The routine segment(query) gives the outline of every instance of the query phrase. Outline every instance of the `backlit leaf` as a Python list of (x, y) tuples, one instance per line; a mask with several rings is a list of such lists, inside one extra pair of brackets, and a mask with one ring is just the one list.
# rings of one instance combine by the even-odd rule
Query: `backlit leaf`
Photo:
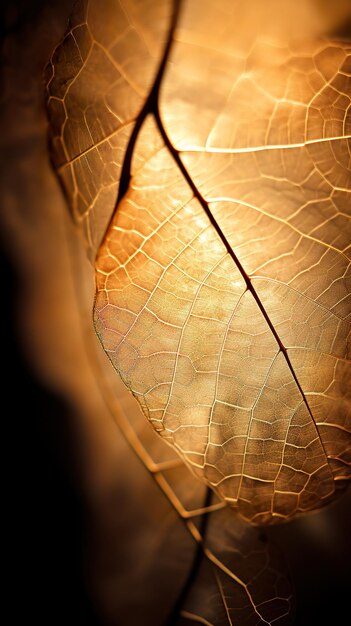
[(214, 626), (237, 624), (248, 626), (256, 626), (262, 624), (288, 624), (292, 618), (292, 588), (279, 552), (275, 546), (267, 544), (264, 536), (258, 534), (257, 529), (251, 527), (236, 518), (235, 523), (228, 516), (225, 510), (212, 515), (206, 534), (205, 547), (213, 554), (220, 554), (222, 562), (229, 572), (233, 573), (231, 577), (220, 570), (210, 560), (204, 560), (199, 570), (198, 579), (188, 595), (181, 614), (183, 619), (180, 624), (186, 626), (195, 623), (210, 624)]
[(277, 33), (267, 19), (243, 31), (251, 6), (242, 7), (236, 20), (237, 3), (206, 3), (206, 10), (193, 0), (184, 3), (161, 86), (159, 109), (153, 109), (140, 130), (133, 156), (131, 185), (119, 205), (97, 259), (96, 328), (106, 351), (157, 432), (175, 447), (190, 467), (246, 518), (255, 522), (273, 522), (324, 505), (350, 475), (350, 404), (347, 391), (350, 375), (347, 340), (349, 329), (349, 257), (347, 224), (350, 210), (350, 46), (348, 41), (323, 39), (312, 17), (305, 32), (299, 32), (299, 20), (286, 22), (289, 12), (275, 5), (279, 27)]
[[(97, 68), (98, 87), (94, 84), (89, 59), (76, 41), (74, 26), (52, 58), (49, 105), (54, 122), (53, 145), (56, 162), (75, 216), (81, 193), (84, 198), (81, 211), (92, 256), (106, 228), (107, 232), (97, 256), (96, 328), (107, 354), (158, 433), (177, 450), (190, 468), (245, 518), (256, 523), (278, 521), (326, 504), (349, 476), (349, 402), (347, 398), (347, 308), (349, 256), (347, 226), (350, 185), (349, 138), (350, 132), (349, 105), (350, 44), (345, 40), (325, 36), (335, 26), (309, 1), (296, 9), (294, 3), (270, 1), (265, 9), (255, 0), (244, 6), (236, 2), (200, 4), (187, 0), (178, 15), (154, 32), (159, 55), (137, 107), (130, 107), (125, 139), (104, 110), (109, 71), (105, 56)], [(217, 531), (214, 536), (224, 541), (215, 579), (226, 617), (246, 604), (236, 599), (232, 581), (220, 582), (230, 537)], [(73, 38), (81, 59), (69, 79), (79, 95), (79, 104), (59, 88), (64, 55)], [(79, 27), (93, 32), (102, 49), (112, 47), (102, 31), (99, 13), (90, 10)], [(188, 519), (183, 506), (162, 472), (156, 471), (156, 481), (184, 519)], [(57, 98), (68, 114), (55, 133)], [(132, 445), (150, 471), (152, 464), (131, 433)], [(223, 623), (214, 601), (203, 618)], [(118, 138), (119, 153), (105, 154), (100, 146), (111, 148), (110, 138)], [(255, 599), (248, 605), (258, 618), (264, 620)], [(193, 597), (204, 592), (205, 582), (193, 586)], [(73, 152), (57, 163), (62, 145)], [(205, 578), (213, 563), (208, 558), (202, 563)], [(202, 545), (192, 522), (186, 522), (192, 535)], [(81, 150), (81, 126), (85, 131), (87, 146)], [(121, 8), (115, 2), (111, 25)], [(143, 11), (143, 26), (148, 28), (149, 16)], [(278, 595), (270, 593), (262, 602), (270, 602)], [(113, 214), (120, 176), (117, 211)], [(245, 540), (241, 537), (239, 550), (245, 551)], [(139, 53), (130, 40), (130, 53)], [(128, 424), (121, 426), (128, 438)]]
[(77, 2), (70, 20), (70, 27), (61, 44), (56, 47), (47, 70), (48, 108), (54, 162), (68, 196), (72, 213), (77, 223), (81, 225), (93, 257), (113, 209), (118, 189), (121, 165), (123, 161), (127, 144), (134, 127), (135, 120), (144, 103), (158, 68), (168, 30), (172, 8), (169, 0), (117, 2), (113, 0), (104, 3), (103, 9), (97, 0), (89, 2)]

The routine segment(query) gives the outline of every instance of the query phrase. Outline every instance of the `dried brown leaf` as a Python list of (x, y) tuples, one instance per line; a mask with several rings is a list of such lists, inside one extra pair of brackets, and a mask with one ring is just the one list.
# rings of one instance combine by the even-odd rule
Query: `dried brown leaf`
[(311, 22), (301, 37), (298, 21), (287, 24), (283, 4), (277, 14), (278, 31), (265, 19), (260, 28), (242, 28), (251, 14), (250, 5), (242, 6), (239, 20), (231, 2), (218, 5), (208, 1), (205, 8), (190, 0), (184, 4), (162, 82), (159, 108), (154, 108), (140, 130), (134, 151), (131, 186), (119, 205), (97, 259), (96, 327), (106, 352), (157, 431), (174, 446), (195, 472), (246, 518), (258, 523), (279, 521), (326, 504), (350, 476), (349, 324), (349, 256), (347, 228), (350, 210), (350, 106), (349, 92), (351, 49), (348, 41), (322, 39)]
[(203, 560), (196, 581), (187, 597), (181, 614), (182, 618), (181, 625), (197, 623), (209, 624), (213, 626), (231, 625), (256, 626), (263, 624), (289, 624), (293, 618), (292, 606), (293, 602), (292, 587), (279, 550), (272, 544), (268, 544), (265, 538), (258, 530), (243, 523), (239, 518), (228, 515), (228, 509), (212, 514), (206, 534), (204, 549), (210, 551), (211, 555), (220, 555), (221, 561), (231, 576), (218, 569), (211, 560)]
[(143, 105), (159, 66), (165, 40), (167, 36), (172, 9), (171, 2), (167, 0), (118, 2), (110, 0), (102, 7), (98, 0), (84, 1), (77, 2), (70, 20), (70, 26), (63, 40), (54, 51), (47, 69), (48, 108), (53, 159), (68, 197), (71, 211), (75, 220), (81, 226), (93, 259), (114, 207), (119, 185), (120, 173), (127, 145), (134, 127), (135, 120)]
[[(52, 58), (49, 96), (55, 161), (77, 222), (82, 221), (93, 256), (108, 223), (108, 230), (97, 256), (96, 328), (106, 352), (155, 429), (222, 499), (211, 510), (209, 529), (204, 537), (191, 517), (209, 510), (201, 505), (200, 487), (190, 509), (184, 504), (196, 482), (158, 464), (118, 408), (113, 411), (122, 431), (188, 528), (204, 558), (182, 615), (201, 623), (284, 623), (289, 618), (291, 590), (278, 559), (259, 543), (254, 530), (234, 522), (229, 510), (213, 513), (225, 501), (254, 523), (279, 521), (325, 504), (350, 477), (350, 401), (346, 393), (349, 374), (347, 353), (349, 252), (347, 231), (350, 188), (350, 42), (327, 38), (324, 17), (307, 1), (299, 13), (294, 3), (271, 0), (263, 12), (259, 2), (198, 3), (186, 0), (174, 33), (168, 30), (172, 20), (158, 20), (134, 7), (128, 18), (134, 34), (152, 28), (155, 53), (143, 91), (138, 92), (133, 71), (143, 55), (127, 36), (129, 28), (118, 35), (129, 43), (114, 56), (114, 71), (107, 62), (121, 5), (111, 2), (111, 20), (105, 34), (98, 11), (82, 12)], [(111, 95), (113, 103), (127, 107), (122, 116), (106, 107), (106, 94), (130, 53), (134, 61), (125, 88), (133, 96), (131, 105), (122, 90)], [(203, 599), (214, 584), (216, 589), (207, 606)], [(168, 32), (169, 40), (163, 69), (162, 52)], [(166, 3), (153, 2), (153, 9), (160, 12)], [(113, 213), (121, 174), (117, 212)], [(229, 530), (214, 520), (228, 520)], [(238, 549), (232, 561), (233, 540)], [(75, 36), (85, 32), (81, 43)]]

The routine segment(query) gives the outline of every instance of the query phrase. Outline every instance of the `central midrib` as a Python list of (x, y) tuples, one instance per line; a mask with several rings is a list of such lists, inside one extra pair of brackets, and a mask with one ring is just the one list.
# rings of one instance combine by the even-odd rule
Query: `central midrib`
[(275, 340), (280, 351), (283, 355), (294, 381), (313, 423), (327, 462), (332, 481), (333, 477), (329, 464), (328, 456), (321, 438), (317, 424), (307, 400), (306, 396), (298, 379), (292, 364), (287, 350), (280, 338), (251, 280), (211, 211), (207, 202), (198, 189), (180, 156), (181, 152), (174, 147), (165, 128), (160, 114), (159, 99), (160, 89), (168, 59), (171, 51), (175, 31), (178, 23), (181, 6), (181, 0), (175, 0), (173, 14), (171, 19), (169, 32), (158, 71), (148, 96), (138, 116), (126, 150), (122, 168), (118, 195), (115, 206), (105, 232), (104, 239), (107, 235), (118, 208), (129, 188), (131, 177), (131, 166), (135, 145), (142, 127), (148, 115), (152, 115), (165, 145), (193, 194), (202, 207), (208, 219), (240, 273), (245, 282), (247, 290), (251, 293)]

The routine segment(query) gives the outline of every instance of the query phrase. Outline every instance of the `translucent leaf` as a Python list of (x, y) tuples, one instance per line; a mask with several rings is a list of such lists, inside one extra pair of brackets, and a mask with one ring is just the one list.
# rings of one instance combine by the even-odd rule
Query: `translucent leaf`
[(350, 476), (350, 403), (346, 389), (350, 378), (347, 338), (349, 331), (349, 258), (347, 228), (350, 210), (349, 99), (350, 47), (346, 40), (327, 40), (319, 35), (317, 20), (311, 19), (304, 34), (299, 32), (299, 20), (287, 22), (290, 4), (277, 6), (277, 33), (268, 19), (243, 29), (257, 3), (245, 4), (234, 21), (236, 3), (207, 3), (205, 8), (190, 0), (184, 4), (162, 80), (158, 106), (150, 101), (149, 116), (141, 127), (133, 153), (131, 183), (112, 220), (97, 259), (96, 328), (107, 354), (158, 433), (176, 448), (188, 465), (246, 518), (256, 523), (280, 521), (323, 505)]
[(185, 602), (181, 615), (183, 619), (180, 624), (202, 623), (221, 626), (225, 624), (238, 624), (248, 626), (263, 624), (289, 624), (292, 619), (292, 588), (279, 550), (273, 545), (268, 545), (264, 536), (259, 534), (257, 530), (228, 515), (228, 511), (222, 511), (212, 515), (206, 534), (205, 549), (221, 555), (221, 561), (231, 576), (218, 569), (210, 560), (204, 560), (199, 570), (198, 577)]
[(158, 68), (168, 30), (172, 8), (169, 0), (119, 2), (112, 0), (105, 2), (102, 10), (98, 0), (77, 2), (70, 20), (70, 27), (62, 42), (56, 47), (47, 70), (48, 107), (53, 159), (68, 197), (71, 211), (76, 221), (81, 226), (93, 258), (112, 212), (118, 189), (121, 166), (136, 118), (143, 105)]
[[(48, 73), (49, 106), (53, 156), (76, 222), (82, 226), (92, 259), (98, 249), (95, 324), (104, 349), (153, 426), (204, 483), (200, 484), (159, 440), (154, 438), (134, 410), (124, 410), (125, 394), (116, 402), (102, 382), (102, 394), (129, 444), (157, 483), (197, 544), (198, 572), (186, 584), (186, 593), (179, 596), (183, 620), (214, 624), (286, 623), (290, 618), (291, 588), (280, 557), (259, 539), (256, 530), (240, 524), (226, 504), (254, 523), (279, 521), (326, 504), (349, 477), (349, 401), (347, 397), (347, 277), (349, 253), (347, 231), (350, 185), (349, 106), (350, 43), (324, 36), (342, 25), (347, 11), (339, 2), (333, 21), (313, 3), (269, 2), (266, 8), (259, 1), (213, 3), (187, 0), (172, 14), (167, 3), (109, 3), (103, 17), (96, 2), (79, 5), (67, 35), (54, 53)], [(205, 482), (219, 496), (213, 505), (204, 504)], [(100, 383), (106, 374), (95, 372)]]

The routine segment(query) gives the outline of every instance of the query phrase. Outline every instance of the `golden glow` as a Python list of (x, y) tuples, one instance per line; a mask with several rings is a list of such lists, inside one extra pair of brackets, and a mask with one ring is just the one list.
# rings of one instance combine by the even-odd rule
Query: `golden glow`
[[(161, 119), (169, 146), (165, 144), (155, 119), (149, 115), (140, 129), (133, 154), (131, 184), (117, 210), (97, 257), (96, 328), (111, 361), (137, 399), (154, 428), (211, 487), (246, 518), (256, 523), (278, 521), (320, 506), (333, 496), (337, 486), (350, 477), (350, 403), (345, 394), (350, 378), (347, 348), (350, 240), (350, 45), (345, 41), (325, 38), (326, 11), (320, 11), (316, 2), (267, 2), (222, 2), (187, 0), (184, 4), (161, 85), (159, 102)], [(100, 89), (111, 97), (97, 102), (94, 112), (102, 124), (85, 123), (88, 131), (79, 141), (70, 117), (60, 136), (65, 156), (61, 158), (60, 170), (75, 211), (84, 222), (92, 250), (96, 249), (113, 210), (122, 161), (133, 123), (159, 63), (165, 31), (161, 18), (153, 29), (153, 53), (147, 56), (148, 74), (133, 71), (145, 49), (140, 41), (129, 70), (125, 69), (123, 50), (115, 53), (109, 37), (80, 27), (87, 50), (75, 85), (59, 96), (54, 76), (49, 86), (52, 107), (60, 96), (66, 107), (85, 112), (89, 94), (80, 91), (80, 84), (98, 65), (110, 68)], [(117, 79), (124, 89), (122, 98), (115, 98), (106, 83)], [(158, 12), (162, 3), (153, 3)]]

